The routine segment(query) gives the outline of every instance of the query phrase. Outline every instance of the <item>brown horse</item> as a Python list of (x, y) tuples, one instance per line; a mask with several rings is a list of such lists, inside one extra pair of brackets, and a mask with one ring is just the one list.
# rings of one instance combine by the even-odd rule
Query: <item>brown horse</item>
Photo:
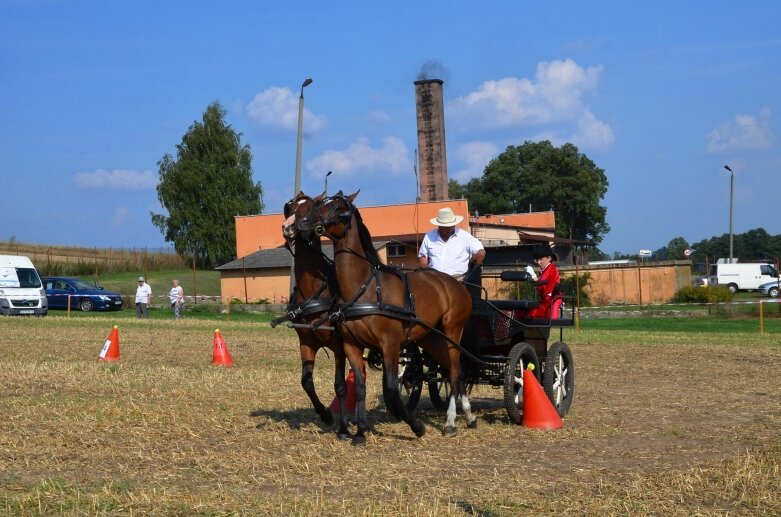
[(311, 401), (314, 408), (324, 423), (331, 425), (333, 421), (333, 413), (320, 400), (315, 389), (313, 374), (316, 354), (324, 346), (333, 352), (335, 360), (334, 388), (340, 403), (339, 428), (337, 434), (341, 440), (349, 437), (345, 407), (346, 388), (344, 371), (346, 362), (342, 341), (339, 335), (334, 331), (312, 329), (311, 324), (319, 320), (334, 307), (336, 299), (336, 284), (334, 266), (322, 252), (319, 237), (306, 240), (293, 224), (296, 218), (309, 212), (313, 204), (313, 199), (301, 192), (283, 206), (286, 220), (283, 226), (283, 234), (287, 245), (294, 255), (295, 286), (291, 298), (286, 319), (302, 326), (295, 328), (299, 338), (302, 367), (301, 385)]
[(384, 370), (384, 397), (392, 414), (400, 416), (419, 437), (425, 435), (425, 425), (413, 416), (401, 399), (398, 381), (398, 366), (401, 347), (412, 340), (447, 371), (452, 388), (443, 435), (455, 435), (456, 401), (460, 402), (470, 428), (476, 427), (476, 419), (472, 412), (461, 375), (459, 343), (472, 306), (470, 295), (462, 284), (448, 275), (431, 269), (397, 270), (384, 265), (372, 244), (370, 235), (353, 203), (357, 192), (347, 197), (341, 193), (317, 200), (311, 212), (298, 220), (297, 225), (303, 233), (312, 232), (326, 235), (334, 242), (334, 257), (340, 305), (330, 318), (339, 326), (344, 342), (345, 353), (355, 372), (357, 431), (352, 444), (364, 444), (367, 425), (365, 406), (365, 379), (359, 367), (364, 347), (371, 347), (381, 351)]

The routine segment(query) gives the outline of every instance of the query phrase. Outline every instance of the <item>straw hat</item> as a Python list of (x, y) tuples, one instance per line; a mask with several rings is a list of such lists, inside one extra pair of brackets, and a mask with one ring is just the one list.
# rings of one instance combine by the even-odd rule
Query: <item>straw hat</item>
[(456, 216), (453, 212), (451, 208), (447, 207), (439, 210), (437, 217), (430, 219), (431, 224), (442, 227), (450, 227), (455, 226), (461, 222), (465, 218), (462, 216)]

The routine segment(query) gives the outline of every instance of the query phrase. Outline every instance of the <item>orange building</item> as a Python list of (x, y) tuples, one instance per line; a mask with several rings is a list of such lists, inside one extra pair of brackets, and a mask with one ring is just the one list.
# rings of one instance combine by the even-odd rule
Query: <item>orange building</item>
[[(237, 259), (216, 269), (221, 272), (221, 290), (223, 299), (236, 299), (249, 302), (267, 299), (270, 303), (285, 303), (291, 291), (290, 278), (292, 255), (285, 247), (281, 229), (284, 218), (282, 213), (235, 217)], [(425, 233), (433, 228), (430, 220), (437, 216), (440, 208), (449, 207), (459, 216), (469, 214), (467, 200), (453, 200), (367, 207), (358, 207), (363, 220), (370, 232), (380, 255), (386, 264), (413, 268), (417, 267), (417, 252)], [(522, 234), (533, 234), (537, 237), (552, 237), (555, 227), (553, 211), (536, 213), (467, 217), (458, 225), (465, 231), (469, 231), (488, 247), (492, 245), (516, 245), (522, 242)], [(323, 239), (324, 252), (332, 253), (330, 241)]]

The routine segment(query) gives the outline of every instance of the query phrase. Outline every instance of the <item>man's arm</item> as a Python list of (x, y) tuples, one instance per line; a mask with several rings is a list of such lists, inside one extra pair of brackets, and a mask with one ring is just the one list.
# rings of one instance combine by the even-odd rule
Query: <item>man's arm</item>
[(485, 249), (482, 249), (477, 252), (476, 252), (472, 258), (472, 261), (473, 267), (480, 267), (483, 262), (486, 255)]
[(424, 268), (428, 267), (428, 257), (426, 256), (421, 256), (423, 257), (418, 257), (418, 266), (422, 268)]

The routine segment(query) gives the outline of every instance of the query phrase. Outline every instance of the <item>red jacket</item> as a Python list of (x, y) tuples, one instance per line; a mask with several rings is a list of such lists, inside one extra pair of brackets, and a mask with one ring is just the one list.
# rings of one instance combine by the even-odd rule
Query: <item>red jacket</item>
[(554, 291), (560, 280), (560, 276), (557, 267), (551, 262), (541, 273), (539, 279), (536, 283), (536, 287), (540, 303), (538, 307), (532, 309), (528, 312), (526, 317), (531, 318), (536, 318), (547, 319), (551, 318), (551, 308), (554, 298)]

